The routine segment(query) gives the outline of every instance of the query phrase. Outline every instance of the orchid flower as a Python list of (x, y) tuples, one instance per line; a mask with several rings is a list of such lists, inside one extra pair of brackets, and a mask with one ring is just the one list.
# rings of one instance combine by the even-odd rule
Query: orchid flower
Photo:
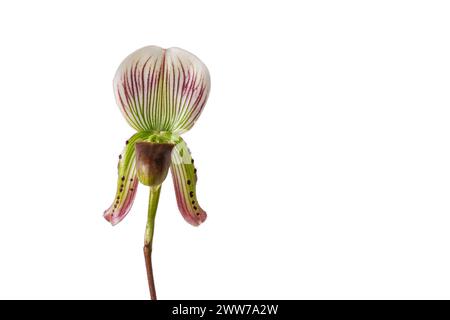
[(126, 141), (124, 151), (119, 155), (117, 189), (113, 203), (104, 213), (105, 219), (114, 225), (122, 221), (131, 209), (137, 190), (139, 182), (150, 187), (147, 224), (145, 232), (144, 251), (151, 299), (156, 299), (156, 294), (153, 277), (151, 257), (155, 218), (161, 187), (170, 167), (179, 210), (186, 221), (196, 227), (206, 220), (206, 213), (198, 203), (196, 194), (197, 171), (186, 143), (179, 135), (192, 128), (205, 106), (210, 90), (210, 76), (207, 68), (196, 56), (180, 48), (165, 49), (155, 46), (148, 46), (138, 50), (126, 57), (117, 70), (113, 83), (116, 101), (128, 124), (138, 132)]

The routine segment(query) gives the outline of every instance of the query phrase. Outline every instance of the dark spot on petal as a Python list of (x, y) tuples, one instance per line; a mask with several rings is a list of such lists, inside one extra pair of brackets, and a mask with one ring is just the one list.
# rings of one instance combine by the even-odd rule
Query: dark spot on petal
[(116, 196), (118, 197), (115, 199), (119, 200), (120, 198), (120, 196)]
[(192, 196), (193, 198), (194, 194), (191, 190), (190, 195), (191, 198)]
[(191, 159), (191, 164), (195, 163), (194, 162), (194, 159)]
[(130, 180), (132, 183), (133, 179), (133, 178), (131, 178)]
[(192, 207), (195, 209), (193, 210), (197, 210), (197, 207), (196, 206)]
[(124, 184), (121, 184), (121, 188), (125, 187), (124, 186)]
[(196, 201), (192, 200), (192, 204), (195, 204), (195, 202)]
[(114, 205), (114, 208), (117, 208), (117, 205)]
[(201, 214), (198, 212), (195, 214), (198, 216)]
[(190, 185), (191, 183), (191, 181), (189, 180), (187, 180), (187, 184)]
[(122, 155), (119, 155), (119, 159), (122, 159)]
[(121, 180), (124, 181), (125, 180), (125, 176), (122, 176)]
[(125, 143), (127, 145), (129, 143), (128, 139)]
[(135, 189), (131, 188), (130, 187), (130, 191), (133, 191)]
[(197, 170), (198, 169), (194, 168), (194, 174), (198, 173), (197, 172)]

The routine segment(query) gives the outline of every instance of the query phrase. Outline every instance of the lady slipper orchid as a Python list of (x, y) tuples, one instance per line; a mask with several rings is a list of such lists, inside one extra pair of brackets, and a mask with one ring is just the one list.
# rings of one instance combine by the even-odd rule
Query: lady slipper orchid
[(192, 225), (197, 226), (206, 220), (206, 213), (199, 205), (196, 196), (197, 172), (188, 147), (180, 135), (190, 129), (199, 117), (206, 103), (210, 89), (210, 76), (207, 68), (196, 56), (180, 48), (165, 49), (155, 46), (149, 46), (140, 49), (128, 56), (119, 66), (113, 82), (116, 101), (128, 124), (138, 132), (126, 141), (124, 150), (119, 156), (117, 190), (113, 203), (104, 213), (105, 219), (115, 226), (125, 217), (131, 208), (137, 191), (138, 182), (150, 187), (147, 224), (145, 232), (144, 251), (151, 299), (156, 299), (156, 295), (153, 277), (151, 257), (154, 224), (161, 186), (167, 175), (170, 166), (178, 207), (184, 219)]

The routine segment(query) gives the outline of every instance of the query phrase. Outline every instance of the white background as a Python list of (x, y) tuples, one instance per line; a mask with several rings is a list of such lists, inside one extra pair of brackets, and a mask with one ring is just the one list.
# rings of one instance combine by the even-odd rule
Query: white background
[(0, 298), (55, 299), (147, 299), (148, 293), (142, 247), (146, 216), (147, 190), (141, 186), (129, 217), (113, 228), (101, 216), (115, 196), (117, 156), (133, 131), (121, 116), (113, 98), (112, 79), (117, 67), (125, 56), (144, 45), (179, 46), (199, 56), (211, 70), (212, 90), (208, 103), (196, 126), (184, 136), (193, 153), (199, 173), (198, 198), (208, 215), (207, 221), (197, 229), (187, 224), (179, 215), (170, 177), (164, 184), (157, 216), (154, 249), (154, 267), (159, 299), (289, 299), (450, 298), (450, 4), (442, 1), (126, 1), (7, 1), (0, 3), (0, 140), (2, 148), (0, 160)]

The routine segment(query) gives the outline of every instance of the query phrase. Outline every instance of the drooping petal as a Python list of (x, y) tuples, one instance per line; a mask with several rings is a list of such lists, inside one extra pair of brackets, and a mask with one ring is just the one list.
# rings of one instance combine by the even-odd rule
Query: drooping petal
[(180, 140), (174, 148), (172, 152), (172, 156), (171, 171), (175, 189), (178, 207), (184, 219), (192, 225), (197, 226), (204, 222), (207, 216), (206, 212), (202, 209), (198, 203), (196, 195), (196, 187), (197, 177), (196, 170), (194, 166), (194, 161), (191, 156), (190, 152), (185, 142), (180, 137)]
[(135, 144), (143, 139), (147, 138), (149, 134), (145, 132), (135, 133), (126, 143), (125, 148), (119, 157), (117, 189), (114, 201), (110, 207), (104, 212), (105, 219), (115, 226), (118, 223), (126, 216), (130, 209), (134, 200), (136, 194), (138, 183), (135, 161)]
[(191, 128), (200, 115), (206, 103), (210, 88), (210, 77), (206, 66), (194, 55), (182, 49), (176, 48), (163, 49), (155, 46), (149, 46), (140, 49), (131, 54), (122, 62), (117, 71), (114, 80), (114, 89), (117, 103), (129, 124), (138, 131), (167, 131), (177, 133), (185, 132)]

